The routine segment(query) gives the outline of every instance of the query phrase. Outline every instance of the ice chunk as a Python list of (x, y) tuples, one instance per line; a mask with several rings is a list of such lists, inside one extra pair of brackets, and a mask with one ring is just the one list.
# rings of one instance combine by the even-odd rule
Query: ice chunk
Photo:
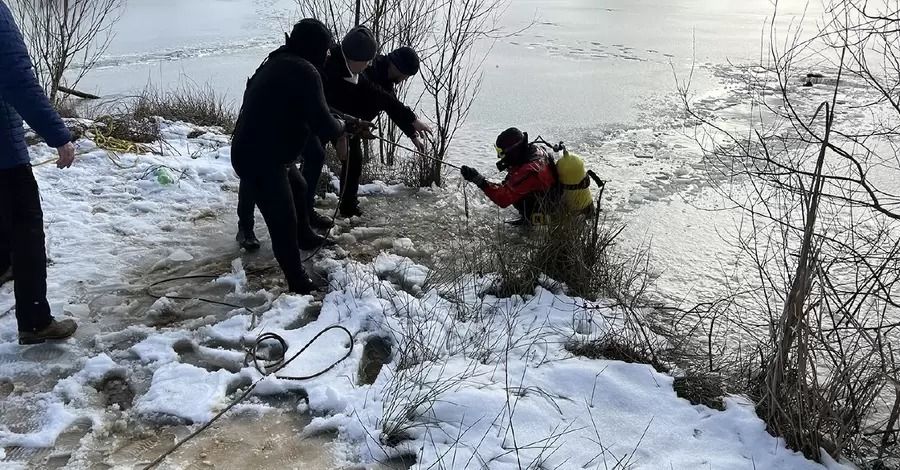
[(182, 249), (178, 249), (172, 253), (169, 257), (170, 260), (177, 262), (185, 262), (193, 260), (194, 258), (193, 256)]
[(154, 373), (149, 390), (135, 402), (135, 410), (145, 416), (168, 415), (180, 417), (195, 423), (207, 422), (225, 405), (227, 392), (230, 386), (239, 376), (224, 370), (213, 372), (187, 364), (172, 363), (161, 367)]

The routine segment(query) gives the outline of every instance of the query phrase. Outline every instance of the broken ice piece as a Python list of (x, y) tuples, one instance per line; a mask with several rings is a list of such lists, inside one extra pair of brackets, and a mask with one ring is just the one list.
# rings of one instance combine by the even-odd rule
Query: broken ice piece
[(170, 260), (178, 262), (185, 262), (193, 260), (193, 256), (188, 253), (182, 249), (178, 249), (169, 256)]

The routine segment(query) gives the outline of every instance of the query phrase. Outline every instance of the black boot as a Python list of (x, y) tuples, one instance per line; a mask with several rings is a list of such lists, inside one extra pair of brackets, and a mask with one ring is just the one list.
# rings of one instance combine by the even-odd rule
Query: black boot
[(358, 205), (347, 207), (342, 207), (340, 210), (341, 215), (346, 218), (357, 217), (362, 217), (363, 214)]
[(291, 293), (303, 295), (308, 295), (319, 288), (309, 277), (307, 274), (303, 273), (300, 277), (288, 280), (288, 288)]
[(332, 247), (336, 245), (334, 241), (322, 236), (316, 235), (313, 238), (305, 237), (298, 238), (298, 244), (300, 249), (304, 251), (312, 251), (320, 248), (321, 247)]
[(334, 223), (330, 217), (323, 216), (313, 209), (310, 213), (309, 220), (310, 226), (315, 229), (322, 230), (328, 230), (334, 227)]
[(247, 230), (239, 229), (239, 230), (236, 236), (236, 240), (242, 248), (249, 252), (256, 251), (260, 249), (260, 243), (253, 230)]

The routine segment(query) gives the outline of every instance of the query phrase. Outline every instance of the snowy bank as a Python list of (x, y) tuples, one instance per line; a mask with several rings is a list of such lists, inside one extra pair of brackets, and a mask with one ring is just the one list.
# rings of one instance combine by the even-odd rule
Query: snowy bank
[[(487, 294), (494, 278), (463, 274), (457, 279), (434, 285), (429, 269), (402, 255), (381, 253), (368, 263), (318, 258), (316, 267), (328, 272), (329, 291), (319, 305), (313, 297), (288, 295), (272, 288), (261, 291), (252, 288), (232, 239), (236, 186), (226, 142), (217, 138), (188, 139), (192, 126), (171, 123), (164, 128), (166, 155), (120, 155), (120, 169), (86, 139), (77, 144), (85, 152), (68, 172), (45, 166), (34, 170), (42, 189), (50, 255), (50, 298), (55, 316), (74, 316), (82, 326), (75, 338), (58, 345), (18, 348), (13, 315), (0, 316), (0, 377), (12, 377), (14, 393), (2, 398), (0, 460), (14, 446), (50, 447), (77, 419), (90, 419), (93, 433), (82, 441), (87, 448), (125, 431), (128, 424), (156, 430), (172, 421), (197, 425), (208, 421), (252, 381), (261, 380), (250, 407), (271, 408), (260, 400), (266, 396), (302, 392), (307, 400), (297, 409), (315, 416), (304, 434), (336, 431), (350, 461), (367, 464), (402, 455), (416, 455), (415, 468), (519, 468), (540, 465), (555, 468), (605, 468), (627, 463), (633, 468), (795, 469), (844, 468), (836, 464), (821, 466), (786, 448), (784, 442), (769, 435), (751, 407), (737, 398), (728, 398), (725, 412), (691, 404), (675, 395), (671, 378), (643, 365), (576, 357), (565, 348), (569, 342), (599, 338), (622, 327), (622, 313), (610, 307), (538, 288), (532, 296), (500, 298)], [(141, 291), (134, 283), (157, 270), (162, 272), (212, 257), (227, 275), (204, 285), (227, 290), (230, 301), (264, 296), (263, 308), (223, 310), (200, 318), (176, 319), (166, 324), (148, 324), (144, 317), (174, 309), (174, 300), (127, 304), (98, 302), (112, 291)], [(291, 358), (321, 331), (334, 324), (353, 333), (353, 344), (338, 330), (327, 333), (285, 369), (266, 377), (245, 363), (243, 347), (267, 331), (285, 338)], [(106, 380), (123, 376), (133, 389), (133, 407), (110, 406)], [(365, 377), (367, 343), (375, 341), (389, 345), (386, 363), (371, 377)], [(301, 382), (276, 377), (314, 375), (345, 355), (352, 348), (350, 357), (319, 377)], [(384, 245), (404, 254), (419, 253), (412, 239), (400, 239)], [(0, 307), (13, 306), (12, 285), (0, 289)], [(47, 147), (32, 146), (35, 163), (53, 156)], [(91, 468), (84, 452), (74, 456), (70, 468)], [(160, 167), (176, 179), (174, 184), (161, 184)], [(356, 237), (385, 235), (357, 226)], [(26, 411), (13, 416), (14, 406)]]

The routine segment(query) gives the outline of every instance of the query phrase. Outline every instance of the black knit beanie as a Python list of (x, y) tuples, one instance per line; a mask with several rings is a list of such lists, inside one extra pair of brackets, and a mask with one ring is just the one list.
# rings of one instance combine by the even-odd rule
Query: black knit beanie
[(420, 66), (420, 60), (415, 50), (410, 47), (401, 47), (389, 53), (388, 58), (394, 65), (398, 71), (407, 76), (413, 76), (418, 73)]
[(378, 44), (372, 32), (364, 26), (359, 26), (352, 29), (346, 34), (341, 43), (342, 49), (345, 57), (348, 61), (367, 62), (373, 60), (377, 54)]
[(323, 23), (316, 19), (312, 18), (306, 18), (295, 24), (290, 35), (286, 39), (287, 48), (291, 51), (299, 55), (317, 67), (323, 67), (327, 57), (327, 52), (333, 43), (333, 37), (330, 31)]
[(504, 131), (497, 137), (495, 145), (505, 152), (511, 152), (520, 149), (522, 145), (527, 143), (526, 141), (527, 137), (522, 131), (517, 128), (513, 127)]

